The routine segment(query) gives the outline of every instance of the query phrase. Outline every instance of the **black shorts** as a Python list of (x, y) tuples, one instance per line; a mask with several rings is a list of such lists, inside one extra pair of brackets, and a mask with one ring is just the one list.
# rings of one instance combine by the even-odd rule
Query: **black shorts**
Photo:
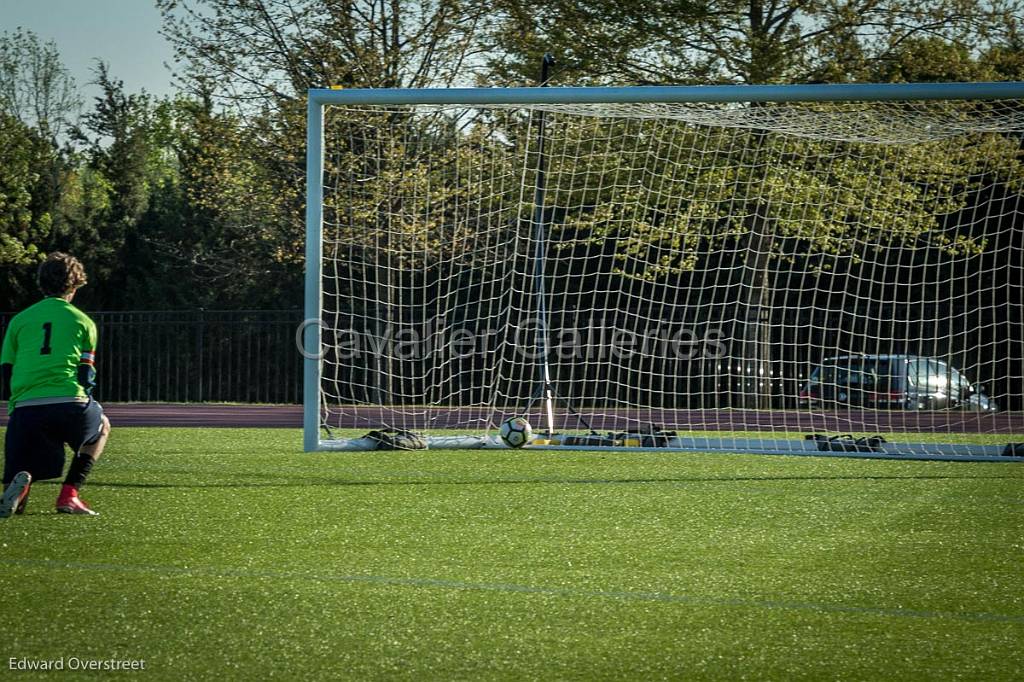
[(11, 413), (5, 437), (5, 465), (3, 479), (4, 486), (20, 471), (29, 471), (34, 481), (61, 477), (65, 462), (65, 443), (76, 453), (82, 445), (94, 443), (101, 436), (103, 411), (101, 405), (92, 399), (87, 402), (72, 402), (18, 407)]

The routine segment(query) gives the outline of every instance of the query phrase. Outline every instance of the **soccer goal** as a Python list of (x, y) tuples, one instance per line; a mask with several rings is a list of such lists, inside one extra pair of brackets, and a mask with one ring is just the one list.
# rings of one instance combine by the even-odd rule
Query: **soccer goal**
[(311, 90), (308, 99), (307, 318), (301, 337), (305, 363), (305, 449), (370, 449), (380, 442), (363, 434), (383, 428), (418, 434), (431, 447), (502, 447), (497, 427), (511, 416), (524, 416), (534, 431), (529, 447), (685, 450), (868, 457), (967, 458), (1021, 461), (1024, 421), (1024, 83), (376, 90)]

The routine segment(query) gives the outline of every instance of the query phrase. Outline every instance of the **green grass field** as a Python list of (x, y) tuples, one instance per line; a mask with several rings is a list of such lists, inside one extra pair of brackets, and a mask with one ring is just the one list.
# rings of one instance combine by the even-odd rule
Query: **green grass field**
[[(55, 482), (35, 485), (28, 514), (0, 522), (1, 671), (20, 661), (142, 659), (146, 671), (115, 676), (157, 679), (243, 678), (426, 679), (1020, 679), (1024, 670), (1024, 467), (1017, 463), (934, 463), (725, 455), (485, 451), (301, 454), (297, 430), (119, 429), (82, 494), (103, 516), (87, 518), (54, 515)], [(9, 679), (97, 677), (67, 670), (48, 674), (20, 672)]]

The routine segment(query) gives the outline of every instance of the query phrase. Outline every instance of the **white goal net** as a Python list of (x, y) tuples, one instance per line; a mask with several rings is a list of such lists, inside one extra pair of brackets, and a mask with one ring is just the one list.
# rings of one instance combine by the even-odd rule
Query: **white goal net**
[(949, 100), (863, 102), (610, 103), (331, 105), (322, 107), (323, 160), (314, 177), (321, 200), (310, 221), (314, 255), (309, 310), (315, 309), (319, 351), (308, 359), (307, 447), (334, 448), (365, 447), (359, 434), (388, 427), (442, 438), (445, 444), (491, 445), (498, 424), (516, 414), (529, 419), (538, 445), (885, 453), (890, 442), (991, 447), (927, 452), (1000, 454), (1024, 429), (1024, 100)]

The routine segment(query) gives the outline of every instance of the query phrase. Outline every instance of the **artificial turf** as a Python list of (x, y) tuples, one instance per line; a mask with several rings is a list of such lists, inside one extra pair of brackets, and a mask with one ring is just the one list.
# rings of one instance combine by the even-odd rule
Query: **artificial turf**
[(55, 483), (35, 484), (27, 514), (0, 522), (0, 590), (4, 628), (0, 641), (0, 671), (38, 661), (65, 660), (63, 672), (18, 672), (17, 679), (96, 677), (97, 673), (67, 670), (74, 661), (144, 660), (145, 671), (115, 674), (124, 679), (292, 678), (301, 679), (1020, 679), (1024, 666), (1024, 467), (1019, 463), (912, 462), (672, 453), (453, 451), (302, 454), (297, 430), (117, 429), (82, 496), (102, 514), (97, 519), (54, 515)]

